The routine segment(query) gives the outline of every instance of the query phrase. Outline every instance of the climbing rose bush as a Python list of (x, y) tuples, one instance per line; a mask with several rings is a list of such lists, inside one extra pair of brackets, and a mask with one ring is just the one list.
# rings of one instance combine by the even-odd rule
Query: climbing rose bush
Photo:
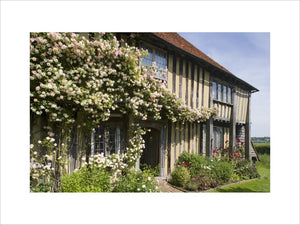
[(211, 116), (216, 115), (216, 109), (203, 108), (193, 109), (186, 106), (172, 93), (167, 90), (166, 83), (154, 78), (159, 71), (156, 66), (144, 67), (140, 66), (140, 59), (146, 52), (141, 52), (138, 48), (129, 46), (125, 43), (121, 43), (113, 36), (100, 34), (97, 40), (91, 41), (82, 36), (72, 33), (31, 33), (30, 44), (30, 101), (31, 111), (37, 115), (46, 114), (51, 121), (69, 124), (75, 122), (77, 110), (84, 113), (86, 121), (83, 125), (91, 128), (103, 121), (108, 120), (112, 111), (119, 111), (124, 114), (131, 113), (137, 118), (144, 120), (151, 116), (156, 119), (167, 118), (173, 121), (194, 121), (203, 122)]
[[(67, 129), (75, 125), (84, 128), (86, 132), (92, 132), (93, 128), (110, 118), (112, 112), (130, 115), (137, 121), (151, 118), (158, 119), (167, 119), (173, 122), (202, 122), (217, 114), (216, 108), (206, 108), (192, 109), (184, 104), (181, 100), (168, 90), (165, 82), (154, 78), (159, 71), (155, 65), (145, 67), (141, 67), (141, 57), (147, 53), (116, 39), (112, 34), (99, 33), (95, 35), (95, 40), (88, 40), (84, 36), (73, 33), (30, 33), (30, 105), (31, 115), (36, 118), (43, 116), (54, 126)], [(145, 131), (137, 124), (131, 133), (128, 146), (123, 156), (109, 156), (113, 159), (119, 158), (125, 161), (124, 163), (132, 166), (141, 155), (144, 148), (144, 141), (141, 136)], [(83, 114), (84, 122), (77, 121), (77, 113)], [(162, 75), (166, 76), (167, 70)]]
[(235, 146), (235, 151), (233, 152), (230, 151), (229, 145), (229, 141), (227, 139), (225, 142), (225, 147), (221, 146), (218, 148), (213, 150), (212, 153), (213, 158), (218, 160), (220, 159), (224, 159), (230, 161), (233, 165), (237, 164), (238, 160), (246, 158), (245, 157), (245, 143), (240, 141), (240, 139), (236, 139), (237, 144)]
[(54, 134), (50, 132), (50, 135), (45, 138), (45, 139), (37, 141), (37, 148), (43, 148), (43, 154), (33, 150), (34, 146), (32, 143), (30, 146), (30, 190), (33, 192), (44, 192), (53, 191), (53, 185), (58, 181), (56, 174), (58, 173), (62, 174), (66, 174), (66, 166), (68, 162), (66, 155), (67, 155), (67, 148), (63, 143), (59, 148), (54, 138), (53, 139)]

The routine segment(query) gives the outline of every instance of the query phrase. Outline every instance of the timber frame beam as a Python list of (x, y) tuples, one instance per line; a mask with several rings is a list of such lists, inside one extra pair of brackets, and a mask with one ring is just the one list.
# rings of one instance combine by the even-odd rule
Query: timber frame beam
[(250, 116), (251, 110), (250, 105), (251, 101), (251, 94), (249, 91), (248, 99), (248, 103), (246, 119), (246, 123), (245, 142), (245, 159), (250, 159), (250, 155), (251, 141), (251, 120)]
[(232, 90), (232, 108), (231, 113), (230, 130), (230, 141), (229, 139), (230, 151), (233, 153), (235, 150), (235, 145), (236, 139), (235, 141), (236, 135), (236, 107), (235, 100), (236, 90), (234, 87)]

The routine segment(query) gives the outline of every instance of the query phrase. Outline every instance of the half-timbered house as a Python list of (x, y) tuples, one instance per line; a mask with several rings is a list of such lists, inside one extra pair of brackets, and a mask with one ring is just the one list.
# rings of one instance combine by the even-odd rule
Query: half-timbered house
[[(186, 105), (192, 108), (213, 107), (218, 108), (218, 115), (202, 123), (174, 123), (162, 120), (152, 120), (140, 121), (140, 125), (150, 130), (144, 135), (145, 149), (142, 156), (137, 163), (137, 169), (142, 164), (147, 164), (153, 167), (159, 165), (161, 177), (169, 176), (176, 165), (177, 158), (183, 151), (210, 156), (215, 148), (228, 144), (230, 149), (234, 149), (237, 138), (245, 143), (245, 157), (249, 159), (257, 159), (257, 155), (251, 144), (251, 95), (259, 90), (236, 76), (195, 47), (177, 33), (116, 33), (117, 39), (122, 39), (148, 51), (149, 54), (142, 59), (142, 65), (151, 65), (154, 61), (157, 67), (168, 70), (167, 76), (162, 76), (159, 72), (156, 78), (165, 80), (169, 90), (184, 101)], [(82, 155), (78, 153), (81, 146), (90, 141), (90, 149), (86, 152), (90, 155), (102, 152), (106, 155), (113, 153), (120, 153), (125, 152), (129, 119), (127, 115), (112, 113), (110, 119), (96, 128), (95, 132), (88, 138), (82, 136), (79, 129), (74, 128), (72, 135), (73, 140), (70, 151), (70, 172), (80, 166), (80, 159)], [(84, 33), (86, 37), (93, 38), (93, 34)]]

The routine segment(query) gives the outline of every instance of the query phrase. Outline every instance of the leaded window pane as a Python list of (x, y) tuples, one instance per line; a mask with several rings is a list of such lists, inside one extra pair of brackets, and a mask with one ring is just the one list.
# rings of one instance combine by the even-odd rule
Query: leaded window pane
[(223, 86), (223, 102), (227, 102), (227, 87), (225, 86)]
[(218, 84), (218, 100), (221, 101), (222, 99), (222, 88), (221, 84)]
[(231, 88), (228, 87), (228, 101), (227, 102), (231, 104), (231, 98), (232, 100), (231, 92)]
[(149, 55), (145, 56), (143, 56), (142, 61), (142, 66), (152, 66), (153, 62), (155, 62), (158, 69), (158, 74), (157, 72), (156, 78), (167, 80), (167, 76), (163, 76), (164, 72), (167, 68), (167, 58), (166, 54), (162, 51), (148, 47), (142, 46), (142, 49), (147, 50)]
[(214, 82), (212, 82), (212, 87), (213, 99), (217, 99), (217, 84)]
[(145, 48), (143, 49), (148, 50), (148, 55), (144, 56), (143, 55), (142, 62), (142, 66), (152, 66), (153, 58), (153, 53), (152, 49), (149, 48), (145, 49)]
[(166, 69), (167, 64), (167, 60), (165, 54), (163, 52), (156, 50), (155, 59), (157, 67), (161, 68), (162, 69)]
[(94, 153), (97, 154), (104, 153), (104, 128), (102, 127), (98, 127), (100, 128), (97, 128), (95, 133), (94, 134)]
[(108, 134), (108, 138), (107, 143), (109, 145), (105, 146), (107, 147), (107, 153), (111, 154), (114, 153), (115, 153), (115, 136), (116, 128), (113, 128), (111, 127), (107, 129), (108, 131), (107, 130)]
[(167, 62), (166, 55), (162, 52), (158, 50), (155, 50), (155, 58), (156, 66), (157, 66), (159, 70), (157, 76), (157, 78), (164, 79), (165, 79), (167, 78), (163, 76), (164, 72), (167, 67)]
[(114, 153), (118, 154), (119, 152), (120, 154), (121, 134), (120, 128), (116, 127), (99, 127), (95, 129), (95, 133), (91, 134), (93, 135), (92, 139), (93, 143), (92, 144), (92, 154), (97, 154), (104, 153), (106, 156)]

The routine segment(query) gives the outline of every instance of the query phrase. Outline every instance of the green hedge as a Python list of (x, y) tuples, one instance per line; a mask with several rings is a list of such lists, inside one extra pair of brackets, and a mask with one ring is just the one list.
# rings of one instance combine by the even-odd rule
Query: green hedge
[(228, 162), (222, 161), (215, 161), (212, 168), (212, 173), (218, 183), (223, 184), (229, 182), (230, 178), (231, 178), (234, 171), (234, 168), (232, 164)]
[(61, 192), (109, 192), (111, 188), (110, 181), (110, 177), (108, 172), (103, 169), (93, 168), (89, 168), (86, 166), (77, 171), (72, 173), (73, 174), (66, 175), (61, 178)]
[(171, 182), (172, 184), (180, 187), (184, 187), (189, 181), (191, 177), (189, 171), (186, 167), (180, 166), (178, 167), (176, 167), (171, 174)]
[(270, 154), (270, 143), (254, 143), (254, 146), (258, 153), (259, 154)]

